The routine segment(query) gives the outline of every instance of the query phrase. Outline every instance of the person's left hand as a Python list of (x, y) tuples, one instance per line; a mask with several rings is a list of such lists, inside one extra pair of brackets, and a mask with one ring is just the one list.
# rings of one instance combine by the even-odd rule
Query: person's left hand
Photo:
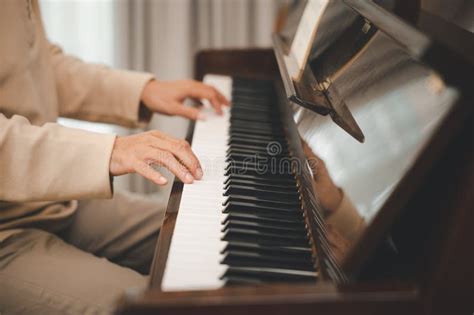
[(329, 213), (334, 213), (339, 207), (341, 203), (343, 196), (341, 189), (334, 183), (325, 165), (324, 161), (317, 156), (312, 150), (306, 142), (302, 140), (302, 144), (304, 153), (306, 157), (310, 168), (313, 174), (313, 187), (320, 200), (321, 204), (325, 209)]
[(187, 98), (191, 98), (196, 100), (207, 99), (213, 107), (216, 113), (222, 115), (222, 106), (229, 106), (229, 101), (213, 87), (194, 80), (162, 81), (153, 80), (148, 82), (143, 91), (141, 96), (141, 100), (150, 111), (160, 113), (166, 115), (176, 115), (188, 118), (192, 120), (204, 120), (205, 118), (198, 108), (186, 106), (182, 102)]

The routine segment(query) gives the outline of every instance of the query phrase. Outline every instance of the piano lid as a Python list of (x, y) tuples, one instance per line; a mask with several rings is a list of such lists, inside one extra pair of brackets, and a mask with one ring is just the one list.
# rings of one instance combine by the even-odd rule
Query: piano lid
[[(402, 183), (415, 183), (414, 168), (421, 164), (430, 165), (436, 158), (421, 160), (423, 153), (438, 140), (433, 137), (441, 133), (442, 137), (449, 137), (450, 133), (446, 126), (451, 122), (462, 92), (455, 86), (450, 86), (452, 80), (445, 81), (438, 71), (439, 60), (429, 65), (423, 57), (430, 53), (431, 41), (427, 36), (410, 27), (399, 19), (395, 19), (380, 6), (358, 6), (358, 0), (332, 1), (326, 12), (327, 16), (322, 19), (314, 44), (306, 75), (311, 74), (310, 79), (302, 83), (310, 86), (315, 82), (326, 84), (323, 88), (327, 103), (321, 107), (330, 107), (329, 116), (295, 97), (290, 98), (299, 134), (324, 163), (330, 178), (344, 193), (344, 207), (354, 209), (364, 218), (366, 230), (346, 240), (350, 243), (344, 255), (339, 255), (340, 264), (344, 265), (349, 277), (354, 277), (359, 269), (361, 260), (351, 266), (347, 264), (355, 250), (363, 251), (365, 246), (358, 243), (368, 231), (375, 231), (371, 224), (378, 215), (387, 216), (387, 208), (398, 212), (403, 204), (389, 199), (397, 191), (410, 191), (416, 187), (401, 187)], [(343, 123), (355, 123), (363, 133), (366, 142), (360, 144), (356, 131)], [(377, 19), (384, 16), (393, 23), (394, 29), (401, 30), (399, 35), (387, 26), (386, 21)], [(335, 104), (343, 101), (346, 117), (338, 113)], [(394, 1), (378, 1), (389, 10)], [(373, 22), (362, 15), (362, 10), (369, 15), (375, 12)], [(308, 91), (308, 87), (295, 86), (294, 92), (298, 94), (298, 88)], [(336, 93), (336, 100), (330, 98)], [(326, 209), (329, 213), (336, 209)]]

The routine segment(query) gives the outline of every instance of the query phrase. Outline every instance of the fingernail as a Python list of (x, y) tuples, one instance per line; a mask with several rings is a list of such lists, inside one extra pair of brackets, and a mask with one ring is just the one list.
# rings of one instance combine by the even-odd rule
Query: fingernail
[(207, 117), (203, 113), (199, 113), (197, 118), (199, 119), (197, 120), (205, 121)]
[(197, 179), (202, 179), (203, 175), (203, 172), (201, 168), (197, 168), (196, 173)]
[(185, 179), (187, 183), (192, 183), (194, 181), (194, 177), (189, 173), (188, 172), (185, 176)]
[(167, 183), (167, 179), (164, 177), (160, 177), (158, 180), (160, 184), (166, 184)]

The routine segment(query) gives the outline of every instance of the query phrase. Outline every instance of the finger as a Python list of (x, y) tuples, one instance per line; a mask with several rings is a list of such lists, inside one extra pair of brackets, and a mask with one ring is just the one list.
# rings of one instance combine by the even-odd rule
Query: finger
[(198, 158), (192, 150), (191, 145), (186, 140), (182, 139), (177, 139), (168, 135), (155, 130), (150, 132), (149, 145), (154, 148), (164, 151), (168, 151), (175, 155), (176, 158), (190, 171), (194, 178), (200, 180), (203, 176), (203, 170)]
[(187, 141), (183, 140), (178, 140), (174, 139), (170, 141), (163, 141), (156, 144), (160, 149), (164, 150), (169, 151), (189, 170), (195, 179), (200, 179), (203, 177), (203, 173), (201, 165), (197, 157), (192, 150), (190, 145)]
[(217, 95), (219, 99), (222, 103), (223, 104), (227, 106), (231, 105), (230, 104), (230, 101), (221, 93), (218, 91), (217, 90)]
[(193, 182), (194, 178), (187, 168), (178, 161), (171, 152), (155, 149), (150, 152), (152, 154), (148, 158), (152, 159), (157, 162), (161, 165), (165, 167), (178, 177), (183, 183), (187, 183), (189, 184)]
[(139, 160), (137, 160), (134, 165), (134, 168), (135, 172), (139, 174), (158, 185), (164, 185), (167, 183), (167, 179), (159, 172), (154, 169), (147, 163), (143, 161)]
[(218, 90), (215, 87), (199, 82), (196, 83), (202, 84), (205, 87), (209, 89), (210, 89), (210, 93), (214, 94), (214, 95), (217, 99), (222, 105), (230, 105), (230, 101)]
[(186, 118), (187, 118), (191, 120), (205, 120), (206, 118), (204, 114), (202, 114), (200, 110), (196, 108), (192, 107), (186, 106), (180, 103), (174, 105), (175, 109), (176, 107), (175, 114)]
[(217, 90), (211, 87), (207, 86), (206, 85), (206, 89), (202, 91), (200, 98), (205, 99), (207, 99), (211, 105), (214, 109), (214, 110), (218, 115), (222, 115), (223, 113), (222, 106), (224, 105), (220, 99), (219, 99)]
[(222, 115), (222, 106), (228, 104), (228, 102), (222, 94), (217, 91), (214, 87), (207, 85), (197, 81), (194, 81), (190, 92), (190, 96), (194, 98), (203, 99), (208, 99), (217, 114)]
[(230, 104), (229, 100), (221, 93), (215, 88), (211, 86), (206, 86), (211, 90), (207, 93), (211, 93), (209, 95), (209, 99), (211, 103), (217, 111), (222, 112), (222, 106), (229, 106)]
[(217, 95), (218, 94), (214, 94), (209, 100), (211, 104), (215, 111), (218, 115), (222, 115), (223, 114), (223, 110), (222, 109), (223, 103), (219, 99)]

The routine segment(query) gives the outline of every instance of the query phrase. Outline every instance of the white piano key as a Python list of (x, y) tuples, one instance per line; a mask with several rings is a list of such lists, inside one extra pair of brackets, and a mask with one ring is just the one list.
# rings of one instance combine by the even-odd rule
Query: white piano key
[[(222, 258), (221, 251), (227, 243), (222, 240), (221, 223), (225, 216), (222, 212), (222, 204), (227, 197), (222, 196), (223, 191), (225, 160), (225, 153), (227, 146), (229, 123), (229, 111), (225, 109), (223, 117), (213, 114), (211, 109), (206, 108), (206, 121), (196, 121), (192, 145), (193, 150), (201, 161), (204, 171), (203, 179), (192, 184), (184, 186), (179, 210), (170, 246), (162, 283), (162, 291), (197, 290), (215, 289), (223, 286), (223, 281), (219, 279), (226, 269), (226, 266), (219, 264)], [(229, 76), (206, 75), (204, 82), (214, 86), (230, 99), (231, 94), (232, 80)]]

